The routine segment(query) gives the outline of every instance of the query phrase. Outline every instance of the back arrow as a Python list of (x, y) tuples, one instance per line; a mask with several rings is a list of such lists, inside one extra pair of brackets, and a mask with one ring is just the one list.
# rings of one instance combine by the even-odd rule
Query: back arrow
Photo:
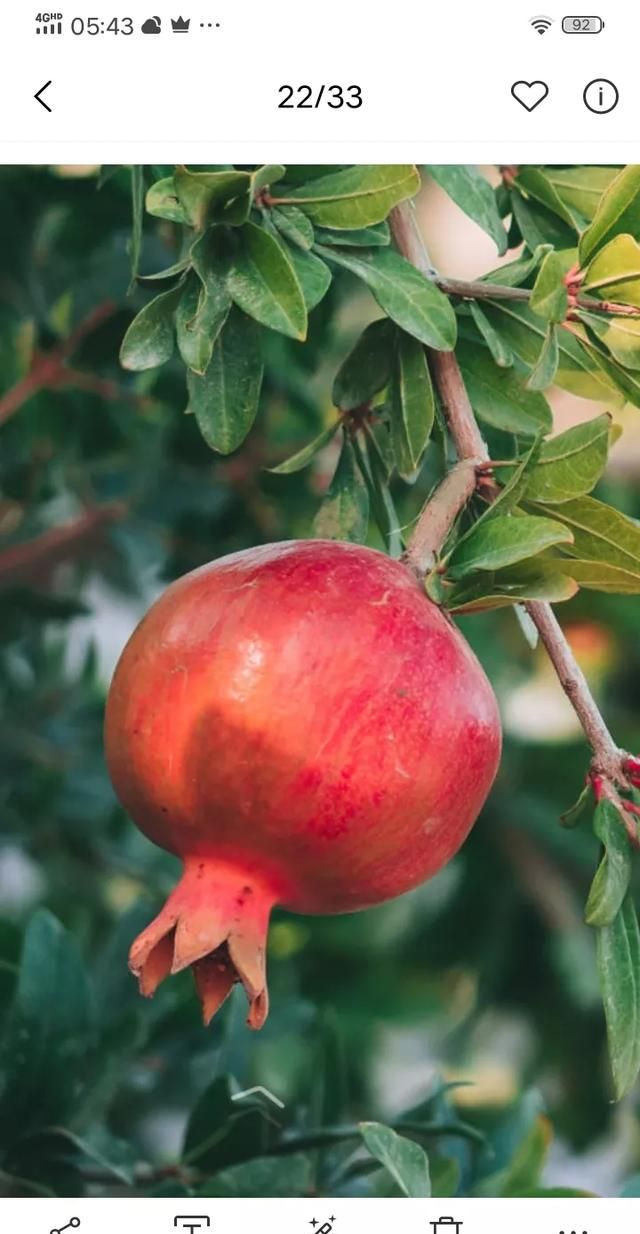
[(50, 80), (42, 86), (38, 92), (33, 96), (47, 111), (51, 113), (52, 109), (44, 100), (41, 96), (48, 87), (52, 85), (52, 81)]

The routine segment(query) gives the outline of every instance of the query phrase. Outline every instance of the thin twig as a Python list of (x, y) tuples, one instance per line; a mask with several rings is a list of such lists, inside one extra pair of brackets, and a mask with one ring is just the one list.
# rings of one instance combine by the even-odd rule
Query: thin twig
[[(599, 710), (584, 676), (550, 605), (540, 602), (529, 602), (525, 606), (539, 634), (564, 690), (578, 717), (593, 752), (592, 772), (605, 779), (607, 794), (623, 812), (625, 806), (616, 793), (616, 786), (628, 787), (629, 783), (624, 770), (625, 753), (617, 746)], [(489, 453), (478, 427), (457, 360), (454, 352), (428, 351), (429, 360), (459, 460), (471, 459), (485, 463), (490, 461)], [(431, 278), (433, 272), (419, 232), (412, 207), (406, 203), (392, 210), (390, 221), (394, 240), (400, 252), (418, 269)], [(412, 539), (421, 537), (420, 524), (430, 517), (425, 509), (420, 517)], [(490, 501), (493, 495), (485, 493)]]
[(32, 540), (11, 546), (0, 553), (0, 591), (46, 576), (52, 568), (63, 561), (76, 558), (83, 553), (108, 526), (122, 518), (127, 510), (122, 502), (112, 502), (89, 510), (67, 525), (46, 532)]
[(43, 388), (55, 388), (60, 382), (64, 382), (66, 361), (85, 338), (113, 315), (116, 305), (111, 301), (106, 301), (96, 307), (85, 317), (65, 340), (48, 352), (38, 356), (30, 372), (6, 392), (0, 400), (0, 425), (6, 422), (29, 399)]
[[(532, 289), (498, 284), (487, 281), (466, 281), (433, 274), (432, 279), (445, 294), (466, 300), (486, 301), (497, 300), (515, 303), (529, 303), (532, 296)], [(640, 311), (636, 306), (619, 304), (597, 299), (591, 296), (578, 294), (571, 299), (572, 307), (579, 307), (592, 312), (610, 315), (639, 317)]]

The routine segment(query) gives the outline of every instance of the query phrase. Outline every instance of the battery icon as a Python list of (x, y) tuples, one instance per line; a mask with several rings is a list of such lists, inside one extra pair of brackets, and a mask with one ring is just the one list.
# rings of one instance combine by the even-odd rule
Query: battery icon
[(562, 21), (562, 31), (569, 34), (593, 34), (600, 33), (604, 28), (605, 23), (601, 17), (597, 16), (565, 16)]

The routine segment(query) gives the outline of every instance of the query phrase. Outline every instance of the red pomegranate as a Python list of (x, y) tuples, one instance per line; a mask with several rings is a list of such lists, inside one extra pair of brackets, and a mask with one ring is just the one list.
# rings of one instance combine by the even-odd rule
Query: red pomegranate
[(308, 541), (282, 543), (234, 554), (192, 572), (169, 587), (135, 630), (118, 664), (106, 708), (106, 748), (109, 771), (120, 800), (140, 828), (159, 845), (184, 859), (184, 874), (159, 915), (133, 944), (129, 962), (146, 996), (170, 973), (192, 966), (206, 1024), (239, 979), (249, 996), (249, 1026), (260, 1028), (268, 1012), (265, 953), (269, 914), (275, 903), (308, 915), (356, 911), (400, 894), (437, 872), (456, 853), (481, 809), (497, 770), (502, 740), (496, 699), (479, 663), (454, 625), (426, 596), (408, 569), (376, 551), (338, 542)]

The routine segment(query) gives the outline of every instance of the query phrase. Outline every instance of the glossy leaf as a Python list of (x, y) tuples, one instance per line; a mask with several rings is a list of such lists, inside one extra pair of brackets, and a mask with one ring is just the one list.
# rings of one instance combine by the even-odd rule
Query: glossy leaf
[(214, 346), (211, 362), (203, 376), (188, 372), (189, 411), (193, 412), (205, 441), (213, 450), (226, 455), (238, 448), (252, 427), (258, 409), (263, 372), (260, 329), (253, 321), (236, 310), (232, 310)]
[(573, 249), (565, 252), (549, 252), (541, 264), (531, 295), (530, 306), (532, 311), (548, 323), (559, 323), (565, 320), (568, 310), (568, 292), (565, 280), (568, 271), (577, 264), (577, 250)]
[(293, 267), (302, 291), (307, 313), (311, 312), (322, 300), (330, 287), (332, 279), (332, 274), (327, 265), (311, 252), (305, 251), (299, 248), (289, 246), (287, 250), (287, 255)]
[(313, 534), (319, 538), (351, 541), (357, 543), (365, 543), (367, 534), (369, 517), (369, 499), (367, 487), (357, 466), (352, 443), (348, 434), (345, 434), (339, 461), (332, 482), (316, 516), (313, 526)]
[(640, 936), (637, 917), (632, 898), (629, 892), (612, 924), (599, 930), (597, 937), (597, 957), (607, 1028), (608, 1044), (616, 1098), (621, 1099), (635, 1083), (640, 1067)]
[(340, 368), (334, 382), (332, 395), (335, 405), (344, 410), (356, 408), (371, 401), (390, 381), (397, 341), (397, 332), (392, 322), (387, 317), (373, 322), (366, 327)]
[(392, 1128), (373, 1122), (360, 1123), (360, 1130), (365, 1146), (369, 1152), (389, 1173), (403, 1194), (410, 1198), (430, 1198), (431, 1188), (428, 1158), (423, 1149), (415, 1142), (397, 1134)]
[(581, 230), (584, 224), (584, 220), (580, 213), (570, 206), (558, 192), (553, 181), (547, 174), (547, 170), (532, 166), (526, 166), (519, 169), (516, 184), (518, 188), (525, 196), (533, 198), (553, 214), (558, 216), (569, 228)]
[(223, 273), (219, 270), (213, 257), (205, 249), (201, 253), (202, 239), (194, 247), (192, 252), (194, 269), (183, 291), (176, 316), (176, 327), (178, 348), (185, 365), (196, 373), (202, 375), (210, 364), (215, 342), (228, 316), (231, 306), (231, 300)]
[(308, 1158), (301, 1154), (292, 1154), (283, 1158), (258, 1156), (230, 1167), (216, 1174), (197, 1191), (200, 1196), (213, 1198), (268, 1199), (298, 1198), (306, 1196), (311, 1182), (311, 1164)]
[(367, 284), (379, 305), (395, 323), (417, 340), (437, 350), (451, 350), (455, 344), (457, 331), (455, 314), (447, 297), (429, 280), (392, 249), (382, 249), (359, 252), (316, 247), (325, 259), (350, 271)]
[[(563, 522), (572, 531), (573, 541), (569, 552), (579, 560), (594, 562), (609, 567), (614, 566), (635, 576), (640, 576), (640, 525), (617, 510), (591, 497), (583, 497), (553, 506), (553, 517)], [(546, 505), (543, 509), (548, 514)]]
[(478, 167), (465, 165), (448, 164), (444, 165), (428, 165), (427, 170), (436, 182), (461, 209), (490, 236), (496, 245), (499, 255), (503, 256), (507, 249), (507, 236), (497, 208), (494, 192), (486, 178)]
[[(586, 923), (594, 927), (610, 926), (620, 910), (629, 888), (632, 866), (632, 860), (630, 844), (621, 814), (610, 801), (604, 799), (597, 804), (594, 819), (594, 830), (605, 851), (590, 889), (585, 911)], [(640, 982), (640, 970), (637, 976)]]
[(120, 351), (120, 361), (123, 367), (131, 371), (142, 371), (155, 368), (167, 362), (173, 354), (175, 339), (174, 315), (181, 293), (181, 288), (174, 288), (155, 297), (141, 310), (131, 323), (124, 337)]
[(162, 179), (153, 184), (148, 191), (146, 196), (145, 205), (147, 212), (153, 216), (183, 224), (188, 224), (189, 220), (186, 212), (177, 195), (174, 175)]
[(446, 600), (446, 606), (450, 611), (463, 615), (518, 605), (531, 600), (559, 603), (571, 599), (579, 588), (574, 580), (561, 572), (561, 564), (557, 569), (542, 558), (533, 558), (530, 562), (493, 572), (482, 572), (466, 577), (449, 591)]
[(175, 191), (189, 224), (199, 230), (212, 223), (224, 223), (235, 226), (245, 223), (250, 212), (252, 179), (250, 173), (242, 171), (193, 172), (184, 167), (177, 167), (174, 177)]
[(288, 195), (287, 204), (297, 204), (315, 224), (334, 229), (362, 228), (385, 221), (392, 207), (416, 195), (421, 184), (416, 167), (409, 165), (362, 165), (347, 168), (343, 171), (333, 172), (293, 190)]
[(582, 235), (579, 247), (581, 267), (585, 267), (598, 251), (602, 250), (615, 236), (627, 234), (640, 238), (640, 166), (630, 165), (621, 171), (612, 182), (602, 197), (590, 227)]
[(539, 393), (527, 390), (522, 376), (512, 368), (504, 369), (496, 366), (487, 350), (478, 343), (465, 339), (459, 341), (456, 352), (464, 380), (474, 411), (480, 419), (496, 428), (526, 437), (534, 437), (541, 431), (549, 431), (552, 426), (551, 411), (545, 398)]
[(547, 389), (553, 384), (557, 374), (560, 360), (558, 330), (556, 326), (550, 325), (547, 329), (540, 353), (527, 383), (528, 390), (543, 391)]
[[(559, 503), (588, 494), (595, 486), (606, 466), (611, 428), (611, 418), (606, 414), (580, 424), (552, 438), (542, 444), (536, 465), (529, 473), (526, 494), (528, 499), (540, 502)], [(511, 474), (508, 469), (503, 469), (507, 476)]]
[(502, 368), (512, 367), (514, 360), (513, 352), (502, 336), (491, 324), (479, 305), (477, 301), (469, 301), (470, 313), (477, 328), (488, 348), (495, 364)]
[(325, 245), (344, 247), (345, 243), (352, 247), (360, 247), (371, 248), (390, 245), (391, 238), (388, 222), (384, 221), (365, 228), (350, 229), (347, 237), (343, 231), (320, 227), (316, 228), (315, 234), (317, 243)]
[(453, 578), (460, 578), (476, 570), (498, 570), (534, 556), (555, 545), (571, 543), (572, 534), (552, 519), (533, 516), (518, 517), (506, 515), (499, 515), (473, 528), (459, 540), (449, 560), (449, 572)]
[(589, 222), (593, 219), (602, 196), (618, 173), (619, 168), (593, 165), (572, 167), (544, 167), (544, 173), (546, 178), (553, 187), (558, 197), (573, 212)]
[(263, 228), (248, 222), (240, 233), (240, 247), (231, 264), (227, 278), (227, 286), (232, 300), (247, 314), (263, 325), (295, 339), (305, 339), (307, 329), (307, 312), (303, 292), (292, 262), (285, 247)]
[(640, 317), (607, 316), (603, 314), (581, 311), (580, 318), (597, 337), (620, 365), (625, 369), (640, 370)]
[(618, 235), (598, 252), (585, 272), (582, 288), (583, 293), (598, 296), (609, 301), (636, 306), (640, 306), (640, 243), (630, 235)]
[(410, 477), (419, 466), (429, 440), (435, 417), (435, 398), (424, 347), (406, 335), (401, 335), (398, 341), (391, 387), (391, 426), (393, 447), (397, 467), (401, 476)]
[(269, 216), (282, 236), (302, 250), (310, 250), (314, 242), (314, 231), (313, 224), (299, 208), (291, 205), (271, 209)]
[(136, 284), (138, 273), (142, 245), (145, 195), (144, 186), (144, 168), (138, 164), (131, 166), (132, 223), (132, 228), (130, 244), (131, 276), (128, 290), (130, 294)]

